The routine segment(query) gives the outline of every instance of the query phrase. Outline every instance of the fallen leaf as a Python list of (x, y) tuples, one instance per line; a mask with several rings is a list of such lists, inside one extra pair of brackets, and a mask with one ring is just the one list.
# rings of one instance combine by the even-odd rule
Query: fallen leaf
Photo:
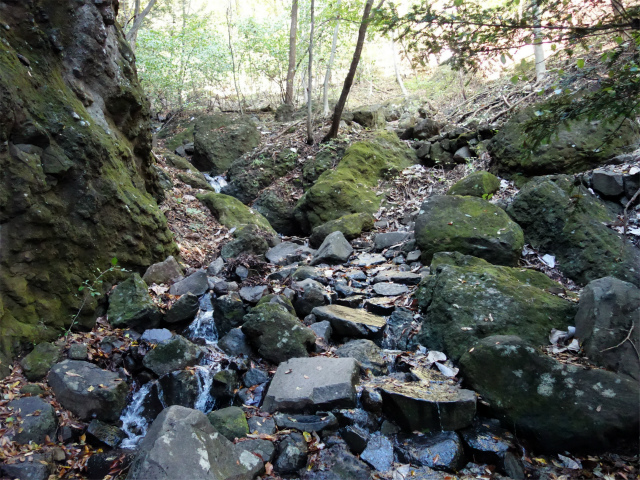
[(76, 377), (81, 377), (81, 375), (68, 371), (65, 373), (67, 376)]

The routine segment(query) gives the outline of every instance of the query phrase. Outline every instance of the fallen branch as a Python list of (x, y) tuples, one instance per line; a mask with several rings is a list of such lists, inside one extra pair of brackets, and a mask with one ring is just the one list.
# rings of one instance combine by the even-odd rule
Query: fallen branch
[(601, 353), (612, 350), (619, 347), (625, 343), (628, 339), (631, 344), (639, 358), (640, 358), (640, 354), (635, 346), (635, 345), (630, 339), (632, 332), (634, 328), (635, 324), (632, 323), (631, 327), (627, 335), (623, 341), (616, 345), (602, 350), (599, 352)]
[(491, 123), (495, 122), (498, 118), (512, 110), (514, 107), (526, 100), (532, 96), (537, 94), (538, 92), (534, 90), (533, 92), (526, 96), (515, 102), (508, 108), (500, 112), (492, 118), (489, 122), (490, 123)]

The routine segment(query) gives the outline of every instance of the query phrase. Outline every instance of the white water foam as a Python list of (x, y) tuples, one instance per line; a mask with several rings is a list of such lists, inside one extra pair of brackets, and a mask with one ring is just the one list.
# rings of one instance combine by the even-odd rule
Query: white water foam
[(143, 417), (145, 399), (153, 386), (153, 382), (148, 382), (141, 387), (133, 396), (129, 404), (123, 412), (120, 418), (122, 425), (122, 430), (128, 436), (123, 441), (119, 447), (127, 449), (136, 447), (138, 443), (146, 434), (149, 426), (146, 418)]

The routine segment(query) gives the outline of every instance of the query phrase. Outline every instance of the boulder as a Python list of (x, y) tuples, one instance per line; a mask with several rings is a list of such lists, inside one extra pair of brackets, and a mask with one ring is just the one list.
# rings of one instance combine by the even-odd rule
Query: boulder
[(628, 375), (636, 381), (640, 380), (640, 360), (633, 345), (640, 345), (640, 331), (638, 323), (640, 316), (640, 289), (631, 284), (612, 277), (606, 277), (591, 282), (585, 287), (581, 295), (577, 313), (575, 319), (576, 330), (575, 335), (580, 341), (585, 353), (590, 360), (601, 366), (614, 371)]
[(109, 297), (109, 307), (107, 312), (107, 316), (110, 324), (116, 328), (129, 327), (141, 331), (150, 328), (155, 328), (159, 323), (162, 316), (161, 312), (154, 302), (148, 291), (147, 285), (137, 273), (133, 273), (128, 279), (118, 285), (114, 290)]
[(166, 260), (149, 266), (142, 278), (147, 284), (167, 284), (182, 277), (183, 273), (182, 269), (173, 256), (169, 256)]
[(210, 210), (212, 214), (220, 223), (228, 228), (238, 228), (248, 225), (254, 225), (275, 236), (275, 232), (265, 217), (256, 211), (245, 205), (240, 201), (233, 197), (219, 193), (197, 194), (197, 198)]
[(397, 245), (401, 244), (410, 239), (412, 233), (408, 232), (389, 232), (385, 233), (376, 234), (374, 238), (374, 243), (376, 251), (382, 251), (391, 247)]
[(214, 428), (203, 412), (178, 406), (173, 406), (164, 410), (153, 423), (139, 447), (139, 451), (129, 471), (127, 480), (144, 480), (152, 478), (156, 480), (173, 480), (177, 478), (188, 478), (206, 480), (251, 480), (263, 470), (263, 463), (257, 456), (245, 450), (237, 448)]
[(197, 296), (201, 296), (209, 290), (207, 271), (203, 269), (199, 269), (187, 277), (172, 285), (169, 292), (172, 295), (181, 296), (189, 293)]
[(113, 422), (117, 421), (124, 406), (129, 389), (127, 383), (116, 373), (104, 370), (93, 364), (83, 361), (65, 360), (53, 366), (48, 377), (48, 382), (61, 405), (83, 420), (94, 418), (108, 422)]
[(584, 284), (602, 277), (612, 276), (640, 287), (640, 250), (629, 243), (625, 244), (618, 233), (605, 225), (615, 222), (616, 217), (608, 212), (604, 204), (592, 195), (585, 187), (574, 184), (572, 177), (564, 176), (534, 178), (524, 186), (507, 209), (508, 214), (522, 227), (527, 242), (542, 252), (555, 255), (559, 270), (576, 282)]
[(159, 344), (145, 355), (143, 361), (143, 365), (155, 373), (156, 375), (161, 376), (176, 370), (181, 370), (189, 366), (196, 365), (203, 353), (199, 347), (183, 337), (179, 335), (175, 335), (170, 339)]
[(321, 174), (330, 169), (337, 164), (344, 153), (344, 148), (333, 146), (322, 149), (318, 152), (315, 157), (310, 158), (305, 161), (302, 168), (302, 175), (304, 186), (307, 187), (314, 184), (320, 176)]
[(288, 297), (284, 295), (267, 294), (260, 299), (257, 304), (259, 306), (265, 304), (274, 304), (278, 305), (286, 310), (293, 315), (296, 313), (294, 307)]
[(337, 444), (319, 451), (318, 461), (313, 463), (310, 468), (302, 473), (301, 480), (369, 480), (372, 478), (369, 466), (360, 460), (354, 455), (347, 451), (344, 445)]
[(572, 324), (576, 309), (575, 304), (551, 293), (560, 286), (540, 272), (492, 265), (482, 259), (456, 254), (436, 254), (431, 265), (432, 275), (426, 277), (420, 285), (416, 294), (418, 305), (425, 317), (421, 329), (414, 340), (430, 349), (443, 351), (455, 362), (480, 339), (488, 336), (518, 332), (522, 338), (536, 345), (547, 344), (551, 328), (563, 329)]
[(214, 175), (220, 175), (231, 166), (232, 162), (247, 152), (258, 146), (260, 141), (260, 133), (248, 118), (234, 119), (228, 116), (220, 115), (211, 115), (199, 118), (194, 125), (194, 153), (191, 161), (193, 165), (201, 171), (209, 172)]
[(482, 258), (492, 263), (500, 265), (515, 265), (520, 257), (524, 242), (523, 230), (500, 208), (480, 198), (448, 195), (437, 195), (428, 198), (421, 206), (420, 214), (416, 219), (415, 229), (416, 243), (422, 252), (422, 262), (428, 264), (435, 252), (457, 252)]
[(8, 404), (11, 414), (16, 420), (14, 424), (16, 427), (13, 433), (8, 435), (10, 439), (20, 444), (27, 444), (31, 442), (38, 444), (44, 444), (47, 437), (49, 437), (49, 441), (56, 442), (55, 437), (58, 425), (56, 413), (51, 404), (39, 397), (23, 397), (11, 401)]
[(316, 248), (320, 246), (328, 235), (339, 230), (348, 241), (354, 240), (360, 236), (362, 232), (373, 230), (373, 216), (368, 213), (356, 213), (347, 215), (325, 223), (314, 228), (310, 237), (309, 242), (311, 246)]
[(350, 358), (340, 358), (314, 357), (312, 358), (295, 358), (280, 364), (265, 396), (262, 409), (271, 413), (277, 411), (294, 413), (303, 412), (329, 411), (335, 408), (353, 408), (356, 404), (356, 385), (359, 380), (359, 368), (355, 360)]
[(188, 171), (190, 172), (178, 172), (176, 175), (181, 182), (194, 188), (203, 190), (214, 191), (214, 189), (201, 172)]
[(307, 443), (303, 435), (296, 432), (285, 435), (278, 445), (275, 461), (273, 465), (276, 472), (282, 474), (292, 474), (305, 467), (307, 463), (308, 449)]
[(172, 333), (167, 329), (150, 329), (145, 331), (140, 338), (140, 341), (155, 344), (171, 339)]
[(170, 308), (164, 315), (164, 322), (171, 324), (187, 323), (193, 320), (198, 312), (199, 308), (199, 301), (197, 296), (192, 293), (188, 293), (181, 296)]
[(220, 338), (224, 336), (233, 329), (242, 325), (246, 314), (246, 309), (238, 293), (234, 292), (229, 294), (221, 296), (215, 299), (213, 303), (214, 313), (214, 321)]
[(341, 231), (334, 231), (334, 232), (326, 236), (324, 240), (313, 257), (310, 265), (327, 264), (338, 264), (345, 263), (353, 252), (353, 249), (349, 243), (345, 238)]
[(300, 234), (300, 230), (295, 220), (294, 214), (295, 200), (290, 197), (284, 198), (276, 193), (272, 190), (267, 190), (260, 193), (253, 204), (253, 209), (265, 217), (276, 232), (286, 236), (291, 236)]
[(117, 447), (123, 440), (126, 436), (122, 430), (116, 426), (108, 424), (96, 419), (92, 419), (88, 426), (86, 432), (91, 443), (97, 446), (113, 448)]
[(194, 408), (200, 389), (200, 380), (197, 373), (185, 370), (176, 370), (161, 376), (158, 380), (158, 386), (162, 396), (163, 403), (167, 406), (178, 405), (190, 408)]
[(251, 355), (252, 351), (245, 334), (243, 333), (241, 328), (233, 328), (219, 340), (218, 345), (220, 349), (228, 355), (235, 356), (244, 355), (248, 357)]
[(261, 357), (270, 362), (278, 364), (291, 358), (306, 356), (315, 346), (315, 334), (309, 328), (304, 326), (298, 319), (281, 306), (276, 304), (264, 304), (255, 308), (244, 317), (244, 322), (241, 328), (250, 343)]
[(530, 176), (563, 173), (577, 173), (591, 169), (604, 163), (623, 148), (636, 142), (639, 137), (637, 125), (628, 120), (607, 122), (599, 120), (576, 120), (560, 126), (556, 134), (547, 144), (541, 145), (532, 150), (530, 146), (525, 144), (526, 137), (524, 129), (528, 120), (535, 117), (535, 108), (527, 108), (514, 115), (505, 123), (489, 145), (492, 161), (490, 167), (492, 172), (499, 175), (508, 175), (519, 174)]
[(599, 169), (593, 172), (591, 178), (591, 182), (593, 189), (604, 197), (613, 199), (619, 197), (625, 193), (624, 184), (624, 178), (622, 174)]
[(292, 242), (282, 242), (267, 251), (265, 256), (269, 262), (275, 265), (284, 266), (290, 265), (302, 261), (311, 256), (316, 252), (312, 249), (304, 245), (297, 244)]
[(381, 105), (373, 105), (361, 107), (353, 111), (353, 120), (364, 127), (371, 129), (382, 129), (386, 126), (385, 113), (385, 108)]
[[(277, 238), (273, 236), (271, 232), (266, 231), (255, 225), (248, 225), (238, 229), (233, 232), (234, 239), (224, 245), (221, 251), (221, 257), (225, 260), (237, 257), (241, 254), (262, 255), (268, 251), (270, 246), (274, 246)], [(244, 277), (238, 275), (243, 281), (246, 277), (246, 275)], [(237, 268), (245, 269), (242, 265)], [(244, 274), (249, 274), (246, 269)]]
[(361, 453), (360, 458), (370, 465), (376, 470), (380, 472), (386, 472), (392, 469), (394, 458), (394, 450), (392, 441), (387, 436), (377, 434), (371, 436), (364, 451)]
[(24, 374), (27, 379), (31, 381), (39, 381), (45, 377), (53, 365), (61, 359), (62, 355), (63, 346), (52, 343), (44, 342), (35, 346), (33, 350), (22, 359), (20, 363)]
[(456, 472), (464, 467), (467, 463), (465, 458), (463, 445), (458, 434), (454, 432), (440, 432), (423, 435), (399, 435), (397, 438), (396, 449), (399, 460), (403, 463), (408, 463), (412, 465), (428, 467), (438, 470), (444, 470)]
[(73, 344), (69, 346), (67, 355), (69, 359), (74, 360), (87, 360), (88, 356), (88, 346), (85, 344)]
[(210, 412), (207, 417), (216, 430), (226, 438), (231, 441), (233, 441), (237, 438), (241, 438), (246, 437), (249, 433), (249, 427), (244, 412), (241, 408), (233, 406)]
[(336, 305), (328, 305), (314, 308), (311, 313), (315, 315), (318, 321), (322, 321), (326, 320), (330, 322), (334, 336), (348, 338), (360, 338), (377, 339), (381, 338), (386, 322), (384, 318), (379, 316), (368, 313), (361, 309), (357, 309)]
[(430, 118), (426, 118), (419, 121), (418, 124), (413, 127), (409, 127), (402, 135), (401, 138), (404, 140), (414, 139), (417, 140), (426, 140), (435, 136), (439, 134), (440, 130), (440, 124)]
[(489, 405), (492, 412), (523, 436), (532, 438), (542, 451), (573, 451), (586, 450), (593, 452), (614, 447), (626, 438), (636, 441), (639, 437), (639, 406), (640, 390), (637, 382), (624, 375), (598, 369), (588, 369), (574, 365), (562, 363), (541, 353), (517, 336), (497, 336), (484, 338), (472, 350), (465, 353), (460, 360), (461, 371), (470, 387), (477, 391)]
[(500, 186), (500, 179), (488, 172), (484, 171), (478, 171), (469, 175), (456, 183), (447, 191), (447, 195), (470, 196), (478, 197), (486, 199), (499, 190)]
[(383, 375), (388, 373), (388, 367), (382, 357), (380, 348), (370, 340), (364, 339), (350, 341), (344, 344), (336, 350), (335, 354), (341, 358), (353, 358), (357, 360), (364, 372), (370, 371), (374, 375)]

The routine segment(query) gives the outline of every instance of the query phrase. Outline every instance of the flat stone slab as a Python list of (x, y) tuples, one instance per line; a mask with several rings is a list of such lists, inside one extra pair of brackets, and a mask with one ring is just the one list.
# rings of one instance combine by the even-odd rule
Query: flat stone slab
[(386, 248), (388, 248), (402, 243), (410, 238), (411, 232), (389, 232), (375, 235), (374, 240), (376, 250), (380, 251)]
[(382, 317), (369, 313), (362, 309), (357, 309), (336, 305), (329, 305), (314, 308), (311, 313), (316, 316), (317, 321), (328, 320), (331, 324), (335, 336), (341, 337), (358, 338), (376, 338), (382, 335), (383, 330), (386, 325), (386, 320)]
[(356, 404), (356, 385), (359, 380), (359, 367), (354, 358), (336, 358), (314, 357), (312, 358), (295, 358), (280, 364), (266, 394), (263, 405), (262, 410), (272, 413), (276, 411), (296, 413), (313, 413), (317, 411), (327, 411), (337, 408), (353, 408)]
[(422, 276), (418, 274), (410, 272), (406, 272), (389, 270), (378, 273), (372, 282), (375, 284), (382, 282), (390, 282), (399, 284), (410, 285), (416, 285), (422, 280)]
[(373, 289), (376, 294), (380, 296), (395, 296), (404, 294), (409, 292), (409, 288), (405, 285), (400, 284), (396, 283), (386, 282), (379, 282), (374, 285)]
[(309, 256), (313, 256), (317, 251), (307, 246), (298, 244), (291, 242), (281, 242), (281, 243), (270, 249), (266, 252), (265, 256), (270, 263), (282, 266), (286, 266), (303, 260)]
[(351, 261), (351, 265), (361, 267), (365, 267), (375, 265), (383, 264), (387, 262), (387, 259), (383, 255), (379, 254), (370, 254), (367, 253), (360, 255), (355, 259)]

